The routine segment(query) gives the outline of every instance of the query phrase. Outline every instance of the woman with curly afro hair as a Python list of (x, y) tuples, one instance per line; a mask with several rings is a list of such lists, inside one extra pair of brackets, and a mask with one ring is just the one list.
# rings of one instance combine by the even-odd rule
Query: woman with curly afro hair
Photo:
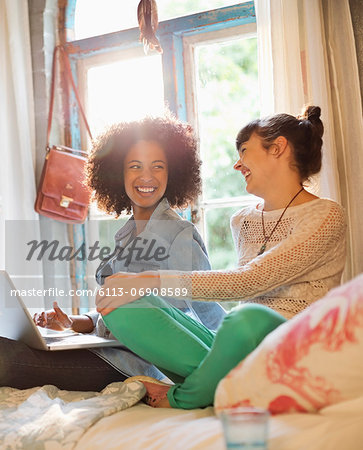
[[(151, 143), (161, 149), (164, 154), (168, 176), (165, 191), (158, 196), (167, 199), (171, 207), (184, 207), (196, 198), (201, 189), (200, 162), (197, 151), (197, 143), (191, 127), (169, 116), (152, 118), (148, 117), (139, 121), (123, 122), (112, 126), (96, 140), (87, 165), (87, 179), (88, 185), (94, 192), (94, 198), (97, 202), (99, 208), (110, 214), (120, 215), (122, 211), (135, 212), (134, 198), (129, 196), (124, 178), (128, 169), (126, 162), (127, 156), (131, 149), (143, 146), (146, 152), (151, 151)], [(154, 203), (152, 207), (156, 207), (158, 203)]]
[[(86, 167), (87, 181), (99, 208), (116, 217), (125, 211), (132, 212), (132, 216), (115, 234), (115, 251), (102, 261), (96, 273), (97, 282), (102, 286), (107, 278), (119, 272), (144, 272), (150, 270), (210, 270), (210, 265), (206, 249), (201, 237), (193, 224), (181, 218), (171, 207), (184, 207), (197, 197), (201, 187), (200, 162), (197, 151), (197, 142), (190, 125), (181, 122), (171, 116), (161, 117), (148, 117), (138, 121), (124, 122), (114, 125), (96, 139)], [(162, 379), (169, 373), (155, 367), (126, 348), (107, 348), (80, 350), (73, 356), (72, 351), (65, 352), (67, 360), (59, 361), (60, 367), (55, 371), (38, 370), (37, 378), (43, 384), (55, 384), (61, 389), (100, 390), (113, 381), (120, 381), (126, 377), (142, 374)], [(112, 337), (100, 314), (95, 311), (80, 315), (68, 316), (54, 303), (54, 310), (43, 313), (35, 318), (37, 324), (44, 327), (60, 329), (69, 328), (79, 332), (91, 332), (95, 330), (99, 336)], [(186, 301), (176, 301), (166, 294), (165, 300), (172, 306), (198, 321), (200, 325), (214, 331), (226, 315), (220, 304)], [(54, 357), (42, 354), (45, 365), (54, 364)], [(144, 312), (139, 309), (134, 311), (136, 322)], [(72, 367), (71, 381), (67, 370), (68, 366)], [(91, 377), (86, 367), (94, 367)], [(35, 378), (28, 374), (27, 379)]]

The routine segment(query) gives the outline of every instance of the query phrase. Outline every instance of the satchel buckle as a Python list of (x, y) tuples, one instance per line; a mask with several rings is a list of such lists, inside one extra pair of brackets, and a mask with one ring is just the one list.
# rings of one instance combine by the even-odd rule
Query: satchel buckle
[(47, 146), (46, 149), (46, 154), (45, 159), (48, 160), (50, 152), (50, 150), (51, 150), (49, 146)]
[(67, 208), (69, 205), (73, 200), (74, 199), (63, 195), (62, 196), (60, 203), (61, 208), (62, 207)]

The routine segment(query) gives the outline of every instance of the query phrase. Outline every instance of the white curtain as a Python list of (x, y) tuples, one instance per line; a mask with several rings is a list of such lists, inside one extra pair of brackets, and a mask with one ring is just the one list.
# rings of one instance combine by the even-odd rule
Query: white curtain
[[(38, 217), (33, 208), (36, 190), (35, 181), (35, 131), (32, 72), (29, 25), (28, 4), (27, 0), (0, 0), (0, 147), (1, 151), (0, 176), (0, 268), (6, 268), (13, 277), (20, 277), (16, 282), (18, 288), (41, 286), (41, 281), (38, 276), (38, 284), (31, 281), (29, 276), (23, 276), (29, 271), (24, 255), (25, 250), (18, 245), (17, 236), (20, 238), (26, 229), (31, 237), (35, 239), (39, 237)], [(34, 266), (30, 271), (34, 273)]]
[(259, 66), (261, 109), (262, 115), (280, 112), (298, 114), (305, 103), (321, 106), (322, 118), (325, 127), (323, 153), (323, 166), (318, 182), (318, 193), (324, 197), (328, 197), (341, 202), (346, 209), (348, 217), (348, 256), (345, 276), (346, 280), (363, 271), (363, 233), (359, 231), (363, 223), (363, 202), (358, 197), (363, 187), (363, 159), (361, 143), (363, 139), (362, 113), (356, 53), (348, 0), (255, 0), (259, 49)]
[(24, 0), (0, 0), (0, 126), (1, 170), (1, 185), (2, 211), (5, 219), (37, 219), (33, 207), (36, 187), (34, 175), (35, 159), (35, 137), (33, 91), (28, 10), (28, 2)]

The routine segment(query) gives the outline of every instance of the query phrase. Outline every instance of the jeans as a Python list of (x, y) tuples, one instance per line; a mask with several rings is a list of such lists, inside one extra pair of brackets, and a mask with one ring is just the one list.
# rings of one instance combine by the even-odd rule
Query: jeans
[(212, 405), (217, 384), (225, 375), (260, 344), (264, 337), (285, 321), (285, 318), (271, 309), (258, 304), (247, 304), (233, 311), (226, 316), (216, 333), (212, 331), (158, 297), (148, 296), (121, 307), (103, 317), (107, 326), (117, 338), (138, 355), (153, 363), (172, 380), (176, 383), (168, 392), (168, 399), (171, 406), (175, 408), (190, 409)]
[(0, 387), (6, 386), (20, 389), (24, 389), (49, 384), (56, 385), (59, 389), (87, 391), (101, 391), (109, 382), (122, 381), (126, 378), (110, 365), (86, 349), (59, 351), (45, 351), (33, 349), (21, 342), (0, 337)]

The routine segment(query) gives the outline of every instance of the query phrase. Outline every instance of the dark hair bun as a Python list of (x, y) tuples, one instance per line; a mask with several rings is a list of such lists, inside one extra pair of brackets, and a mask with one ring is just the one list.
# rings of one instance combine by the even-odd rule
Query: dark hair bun
[(310, 106), (305, 106), (302, 111), (302, 112), (297, 118), (301, 120), (306, 119), (304, 120), (314, 121), (320, 118), (321, 112), (321, 111), (320, 107), (316, 106), (308, 105)]
[(305, 107), (304, 108), (301, 114), (297, 118), (301, 120), (306, 120), (310, 122), (314, 127), (316, 132), (320, 138), (322, 137), (324, 132), (324, 128), (321, 119), (320, 121), (321, 109), (319, 106), (314, 106), (310, 105)]
[(320, 107), (316, 106), (308, 106), (306, 109), (306, 111), (307, 119), (313, 122), (319, 119), (320, 119), (321, 111)]

